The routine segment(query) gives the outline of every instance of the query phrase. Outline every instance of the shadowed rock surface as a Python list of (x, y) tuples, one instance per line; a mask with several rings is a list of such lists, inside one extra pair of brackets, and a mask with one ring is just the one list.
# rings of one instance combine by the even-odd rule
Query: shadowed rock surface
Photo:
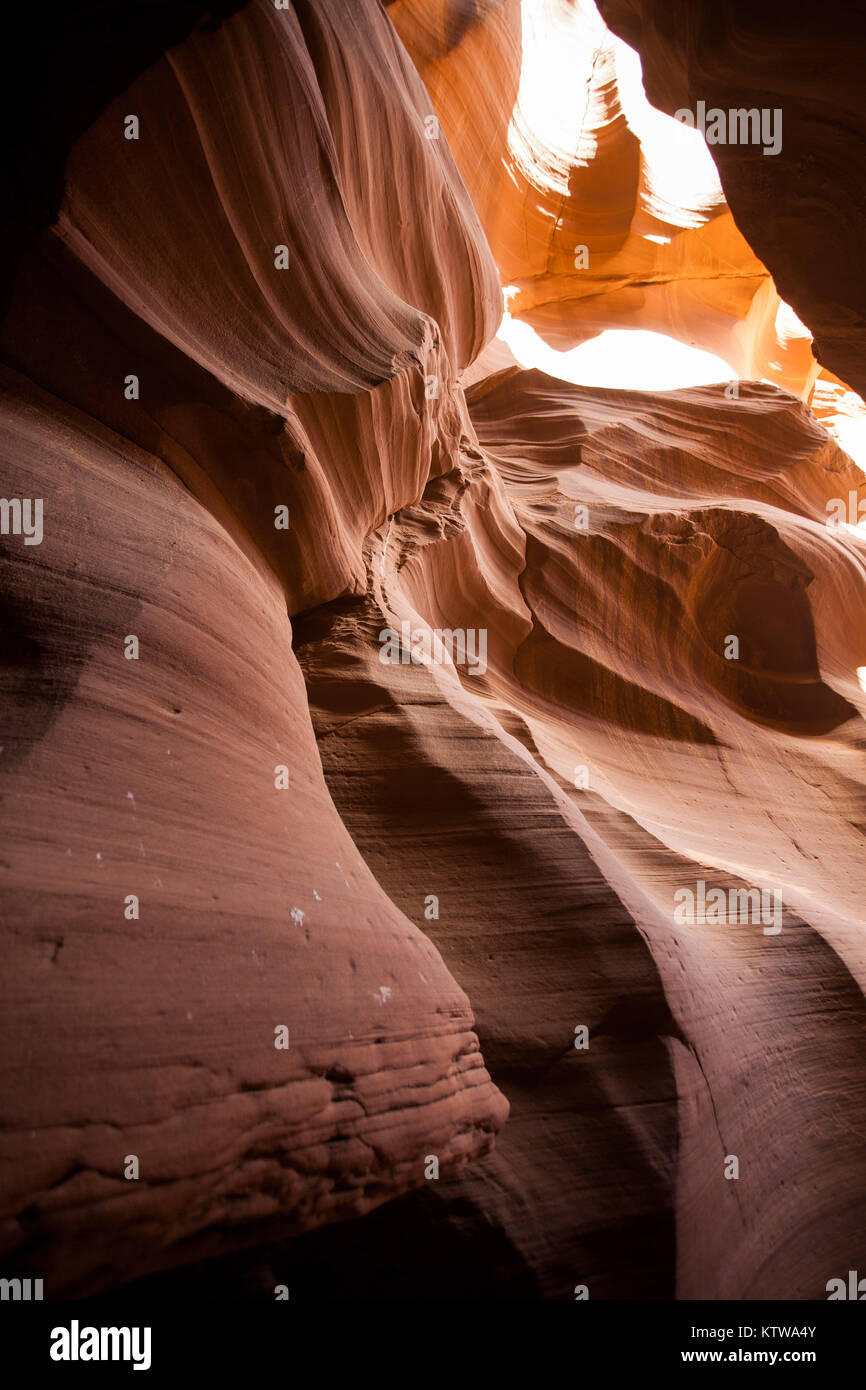
[(600, 0), (599, 8), (608, 25), (640, 53), (649, 101), (670, 114), (704, 100), (707, 108), (782, 111), (782, 148), (768, 158), (754, 145), (719, 143), (712, 147), (729, 205), (745, 238), (771, 270), (780, 292), (814, 332), (819, 360), (861, 394), (866, 390), (866, 291), (861, 262), (861, 231), (866, 211), (862, 173), (866, 135), (866, 103), (861, 76), (866, 20), (862, 7), (840, 0), (814, 5), (775, 0)]

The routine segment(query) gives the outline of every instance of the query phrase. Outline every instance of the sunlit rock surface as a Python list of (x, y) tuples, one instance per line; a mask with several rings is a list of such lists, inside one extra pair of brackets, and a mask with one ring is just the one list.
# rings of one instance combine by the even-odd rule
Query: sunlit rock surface
[[(849, 414), (835, 371), (855, 386), (864, 294), (851, 282), (856, 253), (842, 239), (856, 233), (851, 209), (860, 206), (861, 193), (847, 201), (859, 111), (854, 62), (836, 52), (821, 74), (828, 99), (839, 64), (845, 67), (839, 111), (831, 124), (819, 102), (807, 116), (800, 111), (815, 76), (805, 39), (789, 42), (790, 18), (782, 8), (772, 44), (754, 36), (754, 5), (706, 6), (697, 28), (689, 6), (656, 5), (640, 27), (632, 6), (611, 0), (602, 9), (616, 31), (633, 43), (640, 33), (652, 100), (670, 113), (703, 97), (712, 107), (723, 68), (727, 84), (746, 81), (745, 95), (732, 85), (720, 105), (767, 107), (772, 90), (784, 105), (777, 157), (738, 145), (706, 145), (700, 132), (673, 121), (646, 101), (637, 54), (605, 26), (592, 0), (441, 0), (395, 0), (387, 9), (419, 67), (496, 257), (511, 314), (536, 329), (546, 343), (564, 352), (612, 327), (655, 331), (719, 356), (737, 377), (768, 381), (807, 400), (831, 430)], [(803, 143), (819, 139), (834, 169), (847, 159), (834, 208), (823, 208)], [(792, 77), (771, 55), (784, 33), (786, 54), (795, 53)], [(848, 356), (835, 358), (827, 343), (832, 334), (850, 339)], [(819, 235), (825, 238), (817, 279), (807, 261)], [(819, 53), (829, 42), (818, 11), (800, 26), (822, 28)], [(680, 71), (692, 44), (694, 52), (689, 87)], [(759, 79), (768, 83), (761, 101), (753, 86)], [(818, 362), (809, 329), (819, 333)], [(787, 272), (793, 258), (798, 266), (796, 282)], [(767, 249), (763, 263), (751, 248)], [(752, 188), (752, 205), (740, 187)], [(866, 409), (855, 394), (857, 415)]]
[[(866, 1044), (863, 841), (866, 830), (866, 542), (856, 524), (864, 474), (816, 419), (860, 419), (855, 380), (818, 369), (804, 307), (745, 225), (738, 231), (711, 171), (690, 187), (652, 159), (663, 117), (641, 117), (628, 55), (587, 4), (317, 0), (280, 9), (257, 0), (217, 24), (162, 36), (147, 65), (119, 66), (70, 147), (55, 213), (21, 215), (3, 336), (3, 495), (45, 500), (42, 544), (4, 534), (4, 883), (2, 1238), (3, 1267), (44, 1277), (47, 1297), (109, 1293), (144, 1279), (156, 1293), (292, 1289), (292, 1297), (574, 1298), (816, 1298), (860, 1257), (866, 1208), (861, 1136)], [(499, 330), (505, 285), (512, 313), (563, 352), (609, 328), (654, 329), (718, 355), (747, 380), (662, 392), (580, 386), (516, 363)], [(682, 915), (688, 893), (760, 905), (740, 919)], [(551, 113), (538, 94), (544, 77), (569, 100)]]

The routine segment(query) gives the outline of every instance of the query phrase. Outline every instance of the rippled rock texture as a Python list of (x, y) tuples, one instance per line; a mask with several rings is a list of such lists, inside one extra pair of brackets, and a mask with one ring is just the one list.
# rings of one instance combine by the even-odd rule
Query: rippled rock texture
[[(154, 1290), (390, 1298), (817, 1298), (861, 1256), (866, 1218), (864, 939), (866, 550), (855, 521), (865, 478), (808, 409), (817, 388), (847, 390), (814, 362), (807, 329), (782, 343), (776, 282), (820, 337), (833, 295), (787, 262), (784, 217), (761, 238), (722, 201), (676, 202), (624, 112), (614, 41), (591, 6), (497, 0), (252, 2), (206, 19), (193, 6), (135, 7), (93, 66), (89, 105), (53, 97), (67, 138), (19, 186), (3, 343), (3, 496), (42, 501), (40, 537), (9, 509), (3, 537), (3, 914), (2, 1271), (43, 1277), (46, 1298)], [(748, 381), (661, 393), (585, 388), (510, 363), (497, 341), (505, 284), (513, 310), (563, 348), (610, 326), (652, 327), (738, 357)], [(553, 50), (582, 55), (584, 117), (568, 143), (540, 135), (520, 94), (532, 43), (542, 74)], [(857, 386), (854, 357), (831, 365)]]

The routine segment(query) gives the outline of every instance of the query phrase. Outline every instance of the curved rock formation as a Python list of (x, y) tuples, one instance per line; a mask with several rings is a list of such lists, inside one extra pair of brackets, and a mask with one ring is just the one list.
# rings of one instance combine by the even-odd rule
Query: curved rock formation
[[(442, 1197), (444, 1221), (457, 1198), (495, 1220), (544, 1296), (570, 1297), (570, 1280), (588, 1283), (594, 1297), (820, 1297), (823, 1270), (843, 1264), (863, 1210), (857, 1175), (864, 1039), (859, 828), (838, 823), (839, 806), (863, 807), (862, 693), (852, 671), (863, 662), (864, 546), (827, 530), (825, 502), (859, 474), (797, 403), (766, 387), (729, 402), (719, 388), (654, 397), (597, 393), (511, 369), (473, 389), (468, 403), (487, 462), (467, 458), (455, 475), (430, 485), (420, 505), (392, 519), (371, 553), (371, 584), (378, 603), (307, 617), (296, 633), (326, 771), (343, 818), (391, 896), (438, 942), (474, 999), (483, 1053), (513, 1112), (492, 1156), (473, 1166)], [(377, 628), (444, 624), (469, 630), (487, 620), (489, 670), (393, 667), (377, 661)], [(676, 892), (700, 880), (727, 893), (770, 884), (780, 900), (779, 936), (756, 923), (676, 926)], [(822, 1210), (819, 1256), (813, 1226), (792, 1230), (792, 1212), (808, 1200)], [(836, 605), (844, 590), (852, 621), (842, 641)], [(723, 658), (727, 631), (741, 639), (740, 661)], [(739, 1188), (723, 1177), (728, 1155), (741, 1163)], [(583, 1060), (570, 1036), (581, 1023), (590, 1033)], [(345, 652), (352, 657), (340, 704), (334, 696)], [(439, 897), (438, 921), (421, 916), (427, 893)], [(526, 539), (515, 547), (503, 491)], [(785, 1084), (809, 1059), (810, 1087)], [(587, 527), (574, 530), (577, 509), (586, 508)]]
[[(537, 0), (355, 0), (252, 0), (218, 22), (194, 23), (195, 5), (167, 8), (133, 62), (125, 38), (99, 69), (91, 109), (63, 110), (62, 185), (23, 186), (3, 337), (5, 945), (0, 1223), (3, 1272), (35, 1274), (50, 1297), (204, 1290), (327, 1297), (403, 1298), (823, 1298), (827, 1280), (856, 1265), (866, 1217), (860, 1134), (866, 1038), (862, 865), (865, 820), (866, 478), (815, 417), (859, 412), (855, 378), (818, 369), (808, 329), (781, 303), (811, 304), (708, 184), (679, 201), (629, 112), (623, 53), (590, 7)], [(513, 310), (561, 348), (615, 325), (659, 329), (718, 352), (754, 381), (665, 392), (587, 388), (513, 365), (498, 337), (504, 285)], [(543, 130), (531, 77), (582, 63), (560, 130)]]
[[(769, 381), (804, 398), (834, 433), (840, 417), (866, 416), (866, 405), (815, 357), (811, 325), (821, 325), (819, 357), (825, 358), (827, 316), (842, 320), (855, 346), (857, 296), (846, 283), (839, 305), (815, 305), (802, 283), (816, 284), (804, 259), (797, 265), (802, 289), (793, 294), (786, 274), (785, 297), (800, 306), (802, 318), (781, 298), (772, 275), (784, 273), (793, 250), (782, 230), (783, 254), (777, 256), (768, 225), (761, 179), (777, 180), (787, 200), (793, 177), (784, 121), (779, 156), (758, 159), (741, 145), (712, 145), (727, 191), (727, 172), (746, 161), (759, 203), (754, 218), (741, 221), (741, 197), (729, 209), (712, 159), (700, 132), (672, 122), (646, 102), (634, 53), (603, 24), (592, 0), (529, 0), (469, 5), (453, 0), (433, 7), (413, 0), (395, 0), (388, 10), (424, 78), (497, 260), (512, 316), (528, 323), (552, 346), (564, 352), (610, 327), (648, 328), (722, 357), (739, 378)], [(659, 7), (641, 55), (657, 68), (649, 94), (669, 111), (688, 105), (686, 85), (671, 106), (671, 77), (685, 62), (669, 49), (693, 43), (690, 18), (683, 12), (668, 45), (665, 6)], [(764, 52), (746, 24), (731, 20), (730, 81), (760, 66)], [(697, 97), (715, 91), (717, 33), (708, 14), (696, 41), (704, 59)], [(838, 239), (851, 207), (842, 195), (821, 223)], [(636, 26), (618, 5), (602, 7), (614, 27), (634, 42)], [(852, 249), (834, 243), (822, 261), (823, 278), (852, 257)], [(820, 204), (807, 177), (796, 215), (817, 220)], [(802, 158), (794, 156), (795, 186), (803, 185)], [(846, 363), (845, 380), (856, 384), (857, 372)], [(764, 264), (751, 247), (769, 247)], [(796, 43), (798, 65), (807, 45)], [(848, 189), (848, 174), (833, 186)]]
[(704, 101), (708, 109), (780, 110), (783, 116), (780, 151), (767, 159), (756, 146), (720, 142), (712, 147), (727, 198), (741, 231), (774, 276), (780, 292), (814, 333), (819, 361), (863, 395), (866, 390), (866, 362), (863, 349), (866, 296), (859, 268), (861, 226), (866, 210), (861, 171), (866, 120), (861, 77), (866, 18), (859, 8), (839, 0), (816, 6), (794, 6), (775, 0), (756, 5), (746, 0), (598, 0), (605, 21), (640, 53), (647, 93), (654, 105), (672, 114)]
[[(424, 139), (425, 91), (376, 5), (336, 29), (328, 6), (282, 13), (262, 2), (169, 52), (117, 98), (74, 146), (58, 222), (23, 258), (5, 325), (5, 496), (44, 498), (44, 539), (38, 551), (4, 536), (7, 639), (6, 809), (15, 821), (7, 858), (7, 920), (4, 1259), (31, 1258), (53, 1294), (88, 1291), (277, 1230), (294, 1231), (371, 1207), (422, 1180), (426, 1153), (433, 1150), (446, 1174), (486, 1148), (508, 1110), (482, 1067), (467, 1001), (432, 946), (383, 896), (340, 822), (323, 782), (286, 614), (359, 587), (362, 537), (425, 486), (434, 453), (444, 468), (461, 430), (461, 409), (447, 385), (494, 328), (499, 311), (495, 269), (445, 144)], [(419, 226), (431, 201), (441, 208), (425, 239), (386, 236), (399, 190), (405, 217)], [(401, 161), (392, 207), (369, 195), (378, 168)], [(127, 1180), (127, 1155), (139, 1159), (139, 1182)], [(129, 114), (138, 116), (138, 139), (123, 138)]]

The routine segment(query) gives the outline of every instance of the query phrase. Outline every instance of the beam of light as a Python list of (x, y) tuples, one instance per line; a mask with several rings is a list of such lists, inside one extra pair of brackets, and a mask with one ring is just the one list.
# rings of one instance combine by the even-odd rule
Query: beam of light
[(499, 331), (499, 338), (506, 342), (522, 367), (536, 367), (557, 378), (577, 384), (625, 389), (665, 390), (734, 380), (735, 376), (728, 364), (713, 354), (687, 345), (666, 335), (646, 330), (609, 329), (563, 353), (546, 344), (530, 325), (505, 313)]

